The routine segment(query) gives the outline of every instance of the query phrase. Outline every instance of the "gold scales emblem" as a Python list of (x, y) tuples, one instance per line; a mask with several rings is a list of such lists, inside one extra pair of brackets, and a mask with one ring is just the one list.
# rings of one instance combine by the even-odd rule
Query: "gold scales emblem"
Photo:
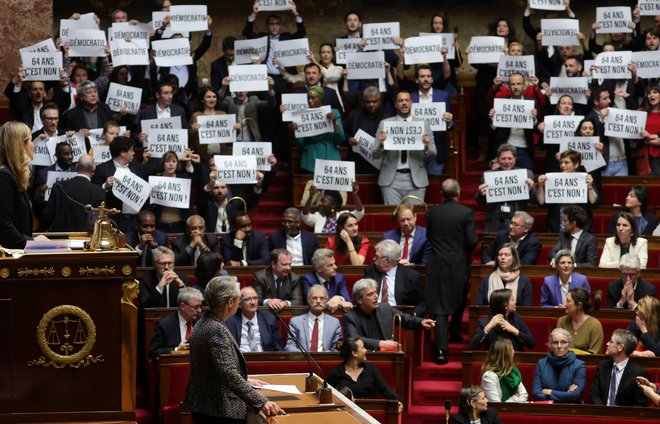
[(60, 305), (48, 311), (41, 319), (37, 328), (37, 342), (44, 355), (36, 360), (28, 361), (28, 366), (38, 366), (60, 368), (68, 366), (74, 368), (86, 367), (92, 364), (104, 361), (101, 355), (94, 357), (91, 352), (96, 340), (96, 328), (90, 316), (81, 308), (71, 305)]

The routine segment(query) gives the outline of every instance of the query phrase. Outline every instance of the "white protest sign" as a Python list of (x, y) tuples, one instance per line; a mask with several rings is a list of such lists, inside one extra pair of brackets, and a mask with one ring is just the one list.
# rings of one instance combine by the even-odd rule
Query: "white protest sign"
[(534, 125), (534, 119), (532, 116), (532, 111), (534, 108), (534, 100), (529, 100), (496, 98), (494, 101), (495, 114), (493, 118), (493, 126), (497, 128), (515, 128), (532, 129)]
[(441, 50), (442, 50), (442, 37), (438, 36), (425, 36), (423, 37), (410, 37), (404, 40), (405, 56), (405, 63), (409, 65), (423, 63), (439, 63), (444, 61)]
[(140, 109), (142, 93), (142, 88), (138, 88), (119, 84), (111, 82), (109, 86), (106, 103), (112, 111), (120, 111), (122, 107), (126, 109), (129, 114), (137, 114)]
[(71, 33), (69, 41), (69, 51), (68, 53), (70, 57), (101, 57), (105, 55), (105, 48), (106, 40), (105, 33), (100, 30), (76, 30)]
[(638, 0), (638, 6), (640, 10), (640, 16), (651, 16), (660, 15), (660, 0)]
[[(89, 134), (88, 139), (90, 142), (91, 147), (95, 147), (95, 146), (104, 144), (103, 128), (97, 128), (93, 129), (89, 129)], [(119, 135), (124, 135), (127, 129), (125, 126), (119, 126)]]
[(562, 140), (560, 144), (560, 152), (570, 149), (580, 152), (581, 156), (581, 163), (587, 172), (591, 172), (596, 169), (606, 166), (606, 163), (602, 154), (596, 147), (596, 142), (600, 142), (599, 137), (573, 137), (572, 139)]
[(488, 36), (473, 36), (468, 47), (468, 64), (493, 63), (499, 63), (500, 56), (504, 53), (505, 41), (504, 37)]
[(257, 170), (262, 171), (271, 171), (271, 166), (267, 158), (272, 154), (272, 142), (234, 142), (232, 151), (234, 156), (255, 156), (257, 159)]
[(191, 65), (193, 61), (191, 54), (191, 49), (189, 40), (186, 38), (177, 38), (173, 39), (152, 41), (151, 46), (155, 54), (154, 59), (157, 66), (162, 67), (167, 67), (185, 65)]
[(147, 146), (153, 158), (160, 158), (169, 151), (175, 152), (180, 159), (185, 155), (185, 151), (188, 147), (188, 133), (187, 129), (179, 129), (173, 130), (169, 129), (165, 130), (161, 129), (150, 129), (147, 131), (148, 137), (147, 142)]
[(307, 56), (309, 53), (309, 42), (307, 38), (303, 38), (299, 39), (280, 41), (273, 45), (273, 58), (277, 60), (278, 64), (285, 67), (304, 65), (310, 62)]
[(95, 13), (93, 12), (89, 12), (84, 14), (80, 14), (79, 19), (80, 21), (84, 22), (88, 22), (94, 25), (95, 25), (95, 29), (98, 29), (98, 25), (96, 22), (97, 17)]
[(132, 24), (128, 22), (115, 22), (108, 30), (108, 40), (111, 41), (118, 39), (124, 39), (129, 38), (132, 40), (141, 40), (148, 42), (150, 37), (149, 36), (150, 25), (147, 23), (142, 23)]
[(317, 189), (342, 191), (349, 192), (353, 190), (352, 185), (355, 180), (355, 163), (351, 161), (341, 161), (317, 159), (315, 161), (313, 184)]
[(62, 68), (62, 52), (20, 52), (23, 67), (25, 70), (25, 81), (56, 81), (60, 79), (60, 71)]
[(293, 122), (297, 124), (297, 127), (295, 131), (295, 137), (298, 138), (309, 137), (321, 134), (334, 132), (334, 123), (328, 119), (327, 116), (331, 111), (331, 106), (323, 106), (319, 108), (306, 109), (298, 112), (293, 112)]
[(653, 51), (646, 51), (632, 52), (632, 61), (635, 65), (638, 77), (645, 79), (660, 78), (660, 50), (655, 50)]
[(265, 61), (267, 56), (268, 40), (267, 36), (255, 39), (235, 40), (234, 45), (235, 59), (234, 63), (237, 65), (246, 64), (253, 64), (253, 59), (258, 57), (258, 61), (261, 62)]
[(632, 75), (630, 70), (627, 68), (632, 59), (632, 51), (617, 51), (615, 52), (603, 52), (597, 55), (594, 63), (597, 68), (592, 73), (593, 78), (611, 79), (630, 79)]
[(385, 23), (363, 24), (363, 37), (366, 41), (365, 51), (376, 50), (398, 50), (399, 46), (394, 43), (394, 39), (400, 36), (400, 27), (399, 22), (389, 22)]
[(39, 137), (34, 139), (34, 156), (30, 163), (36, 166), (49, 166), (55, 163), (54, 153), (55, 155), (55, 147), (58, 141), (59, 137), (52, 137), (47, 140), (43, 140)]
[(207, 12), (207, 5), (172, 5), (169, 12), (171, 17), (170, 27), (173, 32), (186, 31), (190, 32), (201, 31), (208, 31)]
[(360, 155), (375, 168), (380, 169), (382, 162), (382, 158), (375, 159), (372, 152), (371, 147), (375, 142), (375, 138), (361, 129), (359, 129), (354, 136), (354, 137), (357, 142), (357, 144), (352, 147), (353, 152), (357, 153)]
[(447, 49), (447, 59), (451, 60), (455, 59), (455, 37), (453, 33), (434, 33), (420, 32), (419, 35), (421, 37), (429, 36), (436, 37), (441, 37), (441, 48)]
[(139, 211), (150, 197), (151, 187), (149, 183), (126, 168), (116, 168), (114, 176), (115, 178), (112, 188), (112, 193), (127, 206), (134, 211)]
[(66, 137), (66, 135), (60, 136), (63, 139), (59, 141), (65, 141), (71, 146), (73, 155), (73, 163), (77, 163), (83, 155), (87, 153), (86, 145), (85, 140), (85, 136), (81, 132), (77, 132), (71, 137)]
[(565, 6), (564, 0), (530, 0), (530, 8), (533, 9), (541, 10), (558, 11), (562, 11), (566, 9), (566, 4)]
[(293, 121), (293, 112), (298, 112), (304, 110), (308, 108), (307, 93), (283, 93), (281, 103), (284, 107), (284, 111), (282, 114), (282, 122), (289, 122)]
[(259, 64), (259, 65), (236, 65), (228, 67), (229, 75), (231, 79), (230, 86), (230, 91), (235, 93), (236, 92), (245, 91), (249, 92), (268, 91), (267, 66)]
[(110, 42), (110, 46), (113, 66), (116, 67), (124, 65), (149, 65), (148, 45), (148, 41), (140, 39), (133, 39), (129, 42), (122, 38), (118, 38)]
[(424, 150), (423, 138), (425, 126), (423, 121), (382, 121), (383, 126), (383, 130), (386, 134), (384, 145), (384, 150), (403, 150), (407, 151), (418, 150)]
[(355, 52), (347, 53), (346, 57), (347, 59), (346, 68), (348, 72), (347, 79), (354, 80), (385, 78), (385, 60), (383, 51), (379, 51), (375, 52)]
[(112, 157), (110, 153), (109, 146), (103, 145), (97, 145), (93, 147), (93, 154), (94, 160), (96, 165), (106, 162), (112, 159)]
[(214, 161), (217, 171), (217, 182), (227, 184), (255, 184), (257, 181), (257, 160), (256, 156), (240, 156), (214, 155)]
[(502, 81), (507, 82), (511, 74), (519, 73), (524, 76), (525, 80), (529, 80), (529, 77), (535, 75), (535, 63), (533, 55), (517, 56), (502, 55), (500, 58), (497, 70), (497, 75), (501, 77)]
[(257, 0), (258, 8), (259, 12), (266, 11), (286, 11), (290, 10), (291, 6), (291, 0)]
[(335, 59), (337, 64), (346, 64), (346, 57), (347, 53), (360, 51), (360, 38), (340, 39), (339, 37), (336, 41), (336, 55)]
[(148, 133), (149, 130), (154, 129), (182, 129), (181, 117), (176, 116), (167, 118), (141, 120), (140, 124), (142, 132)]
[(527, 182), (527, 169), (516, 169), (505, 171), (489, 171), (484, 173), (484, 183), (488, 185), (486, 189), (486, 202), (489, 203), (525, 200), (529, 200), (529, 188)]
[(49, 38), (38, 43), (25, 47), (19, 49), (19, 53), (40, 52), (57, 52), (58, 50), (55, 45), (53, 39)]
[(545, 203), (550, 204), (586, 204), (588, 200), (586, 179), (587, 173), (559, 173), (549, 173), (545, 174), (547, 179), (544, 185)]
[(60, 36), (61, 44), (63, 45), (70, 40), (71, 35), (73, 31), (78, 30), (90, 29), (91, 30), (97, 30), (98, 26), (95, 22), (87, 20), (77, 19), (79, 20), (71, 19), (60, 19)]
[(191, 179), (183, 178), (162, 177), (154, 176), (149, 176), (149, 184), (152, 188), (150, 195), (150, 203), (174, 208), (187, 209), (190, 207), (191, 186)]
[(605, 136), (632, 139), (641, 139), (641, 132), (645, 129), (647, 117), (647, 111), (634, 111), (623, 109), (613, 108), (608, 108), (608, 113), (605, 119)]
[(556, 104), (561, 96), (566, 95), (570, 95), (574, 103), (579, 104), (587, 104), (588, 100), (585, 91), (588, 87), (588, 77), (550, 77), (550, 85), (552, 92), (550, 99), (551, 104)]
[(424, 119), (429, 125), (432, 131), (446, 131), (446, 121), (444, 121), (443, 116), (446, 111), (446, 104), (443, 102), (435, 102), (431, 103), (412, 103), (411, 113), (413, 117)]
[(544, 120), (543, 143), (547, 145), (552, 144), (560, 144), (561, 141), (574, 138), (579, 122), (585, 117), (574, 115), (545, 115)]
[(631, 12), (631, 7), (620, 7), (596, 7), (596, 20), (601, 26), (596, 31), (597, 34), (615, 33), (631, 33), (632, 29), (628, 27), (628, 23), (632, 21)]
[(579, 25), (579, 21), (576, 19), (541, 19), (542, 46), (573, 46), (579, 44), (578, 33), (580, 32)]
[[(157, 30), (162, 27), (163, 21), (166, 16), (170, 15), (170, 12), (164, 11), (153, 11), (152, 14), (152, 28)], [(172, 37), (175, 33), (172, 29), (170, 25), (168, 25), (162, 34), (162, 39), (168, 39)], [(189, 37), (189, 32), (185, 31), (178, 31), (177, 33), (182, 35), (183, 38), (188, 39)]]
[(198, 130), (198, 136), (200, 145), (201, 144), (230, 143), (236, 141), (236, 130), (234, 127), (236, 123), (236, 114), (226, 114), (224, 115), (199, 115), (197, 118), (197, 122), (200, 126)]
[(44, 195), (44, 201), (48, 201), (54, 184), (59, 181), (65, 181), (70, 179), (78, 175), (77, 172), (57, 171), (47, 171), (47, 179), (46, 183), (47, 187), (46, 191)]

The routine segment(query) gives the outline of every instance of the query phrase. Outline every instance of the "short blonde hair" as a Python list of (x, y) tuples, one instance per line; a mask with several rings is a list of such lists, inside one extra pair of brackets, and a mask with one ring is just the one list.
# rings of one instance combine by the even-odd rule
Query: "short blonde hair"
[(30, 159), (25, 150), (25, 143), (32, 141), (30, 128), (22, 122), (14, 121), (9, 121), (0, 128), (0, 167), (8, 168), (16, 179), (20, 189), (26, 191), (29, 184), (29, 163)]

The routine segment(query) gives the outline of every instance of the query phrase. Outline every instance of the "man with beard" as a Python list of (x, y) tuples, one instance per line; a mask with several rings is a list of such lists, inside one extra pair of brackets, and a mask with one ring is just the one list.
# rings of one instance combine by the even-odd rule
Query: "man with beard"
[(126, 234), (126, 244), (134, 248), (139, 255), (137, 260), (138, 265), (143, 267), (152, 265), (153, 261), (153, 250), (162, 245), (166, 245), (167, 237), (166, 233), (156, 229), (156, 220), (154, 212), (149, 209), (144, 209), (137, 214), (137, 230), (131, 233)]
[(287, 250), (292, 254), (292, 266), (310, 265), (312, 261), (312, 256), (316, 250), (320, 248), (318, 239), (315, 233), (301, 229), (301, 214), (299, 209), (292, 207), (286, 209), (283, 214), (281, 223), (283, 227), (269, 236), (269, 249), (272, 250), (278, 248)]
[[(361, 130), (373, 137), (376, 137), (376, 133), (380, 122), (387, 117), (383, 106), (381, 94), (377, 87), (371, 86), (364, 89), (362, 94), (363, 98), (363, 105), (351, 111), (345, 125), (345, 132), (348, 137), (348, 141), (351, 146), (356, 146), (359, 142), (355, 137), (356, 133)], [(354, 152), (352, 149), (348, 151), (348, 160), (355, 161), (355, 169), (356, 173), (361, 174), (367, 173), (372, 174), (378, 172), (378, 168), (373, 165), (373, 162), (367, 161), (361, 154)], [(371, 157), (371, 153), (367, 147), (364, 152)]]
[(268, 264), (269, 260), (268, 243), (266, 237), (262, 232), (252, 229), (252, 223), (251, 218), (247, 212), (237, 212), (231, 220), (232, 224), (231, 228), (231, 232), (223, 236), (221, 240), (222, 254), (226, 265), (233, 266), (263, 265)]

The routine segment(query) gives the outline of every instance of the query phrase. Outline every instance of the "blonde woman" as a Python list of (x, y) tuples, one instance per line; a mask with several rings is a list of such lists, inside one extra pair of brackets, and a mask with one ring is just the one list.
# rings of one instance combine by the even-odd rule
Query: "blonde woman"
[(660, 356), (660, 301), (655, 297), (649, 296), (645, 296), (638, 301), (635, 319), (631, 323), (628, 328), (637, 338), (640, 342), (638, 345), (638, 350), (634, 351), (631, 356), (636, 356), (655, 357)]
[(489, 402), (526, 402), (528, 399), (528, 394), (522, 382), (522, 377), (520, 372), (514, 364), (514, 349), (511, 340), (502, 338), (493, 343), (482, 366), (481, 385)]

